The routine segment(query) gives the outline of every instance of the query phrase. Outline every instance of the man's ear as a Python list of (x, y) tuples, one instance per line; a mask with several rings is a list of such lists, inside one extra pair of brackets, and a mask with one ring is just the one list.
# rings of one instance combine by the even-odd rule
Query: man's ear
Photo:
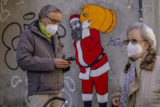
[(47, 17), (42, 16), (41, 15), (40, 20), (44, 25), (45, 27), (47, 24), (47, 22), (45, 21), (47, 21), (46, 18)]
[(44, 18), (44, 16), (40, 16), (40, 17), (41, 22)]

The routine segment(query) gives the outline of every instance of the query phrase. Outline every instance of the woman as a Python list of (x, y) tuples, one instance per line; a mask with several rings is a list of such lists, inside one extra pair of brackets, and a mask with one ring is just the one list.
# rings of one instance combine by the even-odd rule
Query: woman
[(128, 38), (125, 42), (127, 45), (128, 59), (129, 57), (128, 63), (125, 68), (124, 71), (126, 74), (125, 82), (121, 94), (119, 94), (119, 98), (117, 93), (117, 97), (113, 96), (112, 97), (112, 102), (113, 106), (128, 107), (160, 107), (160, 57), (156, 55), (155, 49), (156, 47), (156, 41), (155, 36), (151, 28), (150, 28), (146, 25), (142, 23), (138, 22), (138, 23), (129, 26), (127, 30), (127, 34)]

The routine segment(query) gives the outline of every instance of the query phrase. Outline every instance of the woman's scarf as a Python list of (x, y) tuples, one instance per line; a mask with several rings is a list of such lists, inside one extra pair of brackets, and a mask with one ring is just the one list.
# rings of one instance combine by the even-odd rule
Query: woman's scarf
[(128, 99), (131, 92), (130, 93), (130, 88), (134, 85), (135, 87), (137, 78), (136, 69), (136, 63), (134, 62), (132, 62), (130, 68), (130, 70), (131, 71), (127, 72), (125, 81), (121, 96), (120, 101), (120, 107), (127, 107), (128, 103)]

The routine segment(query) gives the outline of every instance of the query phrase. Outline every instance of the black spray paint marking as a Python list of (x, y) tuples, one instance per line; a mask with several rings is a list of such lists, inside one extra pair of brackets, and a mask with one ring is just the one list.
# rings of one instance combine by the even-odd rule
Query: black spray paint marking
[[(2, 33), (2, 41), (3, 45), (7, 48), (7, 51), (5, 53), (5, 58), (4, 56), (5, 63), (9, 69), (14, 70), (18, 69), (18, 65), (14, 67), (12, 67), (12, 66), (8, 64), (7, 58), (7, 54), (11, 51), (16, 51), (16, 47), (14, 45), (14, 41), (19, 38), (20, 34), (22, 33), (22, 29), (19, 23), (15, 22), (13, 22), (11, 23), (5, 27)], [(7, 44), (4, 39), (5, 36), (8, 36), (4, 34), (9, 30), (11, 30), (8, 28), (12, 27), (13, 25), (15, 27), (16, 25), (19, 29), (19, 31), (18, 35), (14, 36), (13, 37), (12, 41), (11, 42), (11, 47), (7, 45)]]
[[(17, 22), (12, 22), (6, 26), (3, 31), (2, 36), (2, 41), (3, 45), (7, 48), (7, 52), (6, 50), (4, 58), (5, 62), (5, 63), (9, 69), (13, 70), (17, 70), (18, 69), (18, 65), (14, 66), (14, 67), (8, 63), (10, 61), (7, 60), (7, 56), (10, 51), (12, 51), (16, 52), (16, 50), (17, 50), (15, 45), (14, 44), (14, 40), (15, 42), (18, 38), (19, 39), (21, 32), (22, 34), (22, 29), (21, 25)], [(14, 36), (13, 37), (11, 41), (11, 46), (7, 45), (7, 44), (4, 39), (4, 37), (7, 37), (6, 33), (9, 31), (13, 30), (9, 28), (11, 27), (18, 27), (19, 31), (17, 34), (19, 34)], [(24, 14), (23, 17), (24, 20), (31, 20), (35, 18), (35, 13), (34, 12), (31, 12)], [(23, 28), (24, 27), (23, 31), (24, 30), (27, 28), (29, 28), (27, 27), (33, 23), (33, 22), (30, 24), (24, 24)], [(16, 59), (15, 62), (16, 64)]]
[[(61, 24), (60, 23), (59, 28), (61, 31), (62, 32), (64, 33), (62, 34), (58, 33), (59, 37), (58, 35), (58, 39), (63, 38), (66, 36), (66, 31), (65, 27)], [(64, 31), (61, 30), (62, 28), (63, 30)]]
[(35, 13), (34, 12), (31, 12), (24, 14), (23, 17), (24, 20), (30, 20), (35, 18)]
[[(31, 20), (35, 18), (36, 14), (33, 12), (29, 12), (25, 14), (24, 13), (23, 18), (25, 20)], [(28, 27), (34, 23), (34, 22), (33, 20), (30, 24), (26, 24), (26, 22), (23, 26), (24, 30), (28, 28)]]

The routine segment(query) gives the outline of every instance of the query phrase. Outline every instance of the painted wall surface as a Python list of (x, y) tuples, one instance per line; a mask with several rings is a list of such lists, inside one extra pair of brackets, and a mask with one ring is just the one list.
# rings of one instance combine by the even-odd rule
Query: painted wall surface
[[(115, 27), (113, 31), (109, 34), (101, 33), (101, 44), (104, 49), (104, 52), (107, 54), (109, 62), (112, 68), (109, 72), (109, 94), (112, 94), (116, 90), (121, 88), (124, 80), (123, 68), (127, 62), (127, 58), (126, 47), (123, 42), (126, 38), (126, 30), (128, 25), (138, 20), (138, 0), (13, 0), (0, 0), (0, 7), (1, 5), (0, 12), (0, 106), (5, 107), (28, 107), (27, 90), (27, 83), (26, 72), (23, 72), (18, 66), (16, 62), (16, 49), (20, 34), (36, 19), (39, 11), (42, 7), (48, 4), (52, 4), (55, 5), (62, 10), (63, 14), (61, 23), (63, 27), (60, 27), (58, 31), (60, 35), (64, 35), (64, 31), (63, 26), (66, 31), (65, 37), (61, 39), (64, 45), (64, 53), (66, 54), (66, 58), (70, 57), (75, 55), (75, 50), (72, 43), (71, 32), (69, 24), (69, 18), (72, 14), (76, 13), (80, 14), (82, 7), (86, 4), (93, 4), (110, 9), (114, 10), (116, 14), (117, 18), (117, 22)], [(83, 103), (81, 99), (81, 81), (78, 76), (80, 70), (75, 62), (73, 62), (70, 71), (65, 74), (65, 83), (64, 88), (62, 91), (63, 96), (67, 99), (69, 107), (83, 107)], [(99, 107), (94, 93), (93, 107)]]

